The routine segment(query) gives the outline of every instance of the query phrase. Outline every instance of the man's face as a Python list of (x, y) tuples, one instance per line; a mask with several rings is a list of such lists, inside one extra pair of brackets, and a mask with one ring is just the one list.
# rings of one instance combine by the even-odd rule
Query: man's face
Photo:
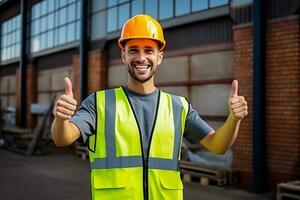
[(125, 49), (121, 51), (123, 63), (127, 65), (127, 70), (132, 78), (141, 83), (143, 83), (151, 79), (155, 73), (158, 65), (162, 62), (163, 52), (160, 52), (157, 42), (149, 39), (132, 39), (127, 41), (125, 45)]

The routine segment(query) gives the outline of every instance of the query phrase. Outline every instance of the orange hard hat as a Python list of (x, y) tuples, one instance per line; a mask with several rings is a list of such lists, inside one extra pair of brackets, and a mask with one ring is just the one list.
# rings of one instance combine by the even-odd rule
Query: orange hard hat
[(124, 41), (130, 39), (136, 39), (140, 38), (147, 39), (151, 39), (159, 42), (160, 51), (164, 49), (166, 45), (166, 41), (164, 39), (162, 28), (158, 21), (151, 17), (152, 16), (144, 15), (137, 15), (127, 20), (127, 21), (123, 26), (121, 35), (118, 41), (118, 46), (122, 49), (124, 49)]

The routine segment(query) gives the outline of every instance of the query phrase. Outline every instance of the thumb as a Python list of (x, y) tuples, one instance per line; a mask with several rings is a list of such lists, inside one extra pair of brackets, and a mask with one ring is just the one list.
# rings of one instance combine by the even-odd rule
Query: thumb
[(66, 94), (71, 97), (73, 98), (72, 84), (69, 78), (67, 76), (64, 80), (65, 82)]
[(230, 96), (231, 97), (237, 97), (238, 96), (237, 91), (238, 93), (238, 81), (237, 80), (233, 80), (231, 87)]

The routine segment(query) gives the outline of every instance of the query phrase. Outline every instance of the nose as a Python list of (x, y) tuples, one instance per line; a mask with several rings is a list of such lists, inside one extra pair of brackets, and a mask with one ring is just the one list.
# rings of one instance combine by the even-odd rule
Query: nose
[(142, 63), (143, 62), (147, 61), (146, 60), (146, 56), (144, 52), (142, 51), (140, 51), (137, 57), (137, 60)]

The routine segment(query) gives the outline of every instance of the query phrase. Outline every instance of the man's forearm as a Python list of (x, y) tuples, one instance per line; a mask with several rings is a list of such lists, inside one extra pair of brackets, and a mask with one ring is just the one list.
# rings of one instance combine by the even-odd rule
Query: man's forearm
[(51, 129), (53, 139), (56, 146), (65, 146), (70, 144), (76, 140), (80, 135), (79, 129), (73, 124), (68, 121), (70, 120), (63, 120), (55, 118)]
[(234, 117), (233, 114), (230, 114), (227, 119), (223, 126), (214, 132), (209, 133), (202, 141), (201, 139), (201, 144), (207, 148), (210, 151), (214, 153), (220, 154), (224, 154), (228, 148), (232, 145), (236, 138), (238, 134), (240, 124), (241, 120)]

